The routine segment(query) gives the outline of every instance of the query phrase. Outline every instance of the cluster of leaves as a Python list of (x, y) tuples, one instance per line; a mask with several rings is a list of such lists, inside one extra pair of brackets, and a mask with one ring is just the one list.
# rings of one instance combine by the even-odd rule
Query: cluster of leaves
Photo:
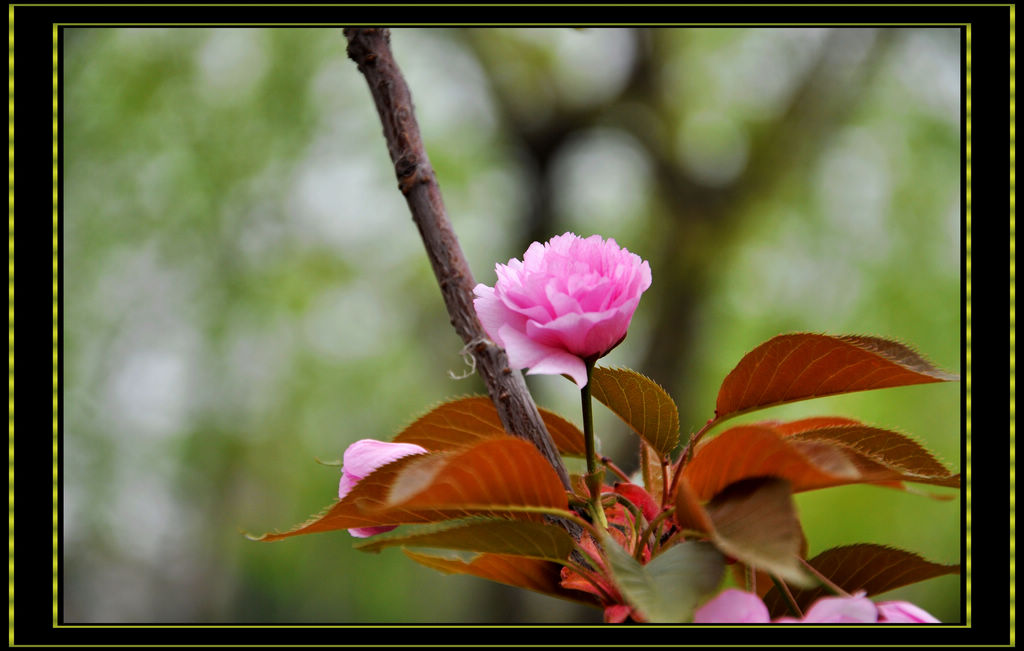
[[(959, 572), (959, 566), (930, 563), (914, 553), (866, 543), (836, 547), (807, 560), (808, 545), (794, 505), (793, 493), (857, 483), (907, 490), (906, 482), (958, 488), (961, 481), (920, 444), (903, 434), (835, 416), (787, 422), (765, 421), (731, 427), (704, 441), (704, 434), (727, 419), (773, 405), (854, 391), (956, 380), (901, 344), (880, 338), (799, 333), (776, 336), (745, 355), (720, 385), (714, 417), (672, 458), (680, 444), (677, 405), (659, 385), (633, 370), (597, 367), (592, 374), (591, 394), (625, 421), (640, 437), (642, 482), (634, 483), (608, 459), (602, 460), (620, 480), (601, 489), (608, 529), (595, 525), (587, 515), (588, 490), (583, 477), (573, 476), (569, 492), (533, 445), (506, 433), (488, 397), (467, 397), (442, 404), (406, 427), (393, 441), (421, 445), (429, 453), (404, 457), (375, 471), (326, 511), (292, 530), (260, 537), (268, 542), (302, 534), (377, 525), (410, 525), (356, 544), (359, 549), (374, 552), (397, 545), (414, 561), (446, 573), (463, 573), (605, 608), (608, 621), (689, 621), (696, 607), (720, 586), (728, 564), (738, 579), (763, 597), (774, 617), (796, 607), (803, 609), (825, 593), (825, 584), (870, 596), (932, 577)], [(543, 408), (540, 412), (559, 451), (566, 456), (584, 455), (584, 436), (574, 425)]]

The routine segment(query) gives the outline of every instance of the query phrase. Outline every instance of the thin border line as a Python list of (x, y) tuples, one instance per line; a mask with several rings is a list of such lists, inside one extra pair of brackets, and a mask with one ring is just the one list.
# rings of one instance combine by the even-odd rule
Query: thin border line
[(12, 4), (9, 8), (9, 268), (9, 446), (9, 644), (14, 645), (14, 397), (14, 234), (14, 66), (14, 9)]
[[(616, 7), (620, 8), (647, 7), (655, 8), (674, 7), (794, 7), (798, 8), (813, 7), (923, 7), (934, 8), (936, 3), (903, 3), (899, 4), (881, 3), (828, 3), (812, 4), (790, 3), (774, 3), (767, 5), (756, 3), (589, 3), (585, 4), (565, 3), (497, 3), (493, 4), (453, 3), (431, 3), (427, 4), (409, 3), (354, 3), (332, 4), (298, 3), (293, 4), (271, 3), (238, 4), (224, 3), (181, 3), (141, 3), (129, 4), (107, 3), (53, 3), (27, 4), (18, 3), (9, 6), (34, 7), (278, 7), (284, 6), (295, 7), (421, 7), (425, 6), (438, 7), (480, 8), (497, 7)], [(944, 7), (1014, 7), (1009, 3), (951, 3), (940, 5)]]
[(971, 460), (972, 446), (971, 435), (972, 431), (971, 376), (971, 272), (971, 190), (972, 180), (971, 167), (972, 145), (971, 114), (972, 110), (971, 97), (972, 90), (971, 69), (972, 63), (971, 24), (966, 27), (965, 77), (966, 81), (965, 114), (966, 125), (965, 162), (965, 177), (966, 181), (965, 198), (966, 247), (965, 251), (966, 287), (966, 370), (965, 421), (966, 453), (966, 479), (965, 492), (966, 512), (965, 516), (966, 542), (965, 576), (966, 584), (965, 622), (970, 628), (972, 616), (971, 601), (972, 542), (971, 533), (972, 519)]
[[(58, 347), (58, 153), (58, 36), (60, 28), (98, 25), (109, 26), (176, 26), (180, 23), (53, 23), (53, 536), (53, 628), (94, 628), (92, 625), (62, 625), (58, 623), (58, 580), (59, 576), (58, 531), (59, 452)], [(971, 23), (802, 23), (747, 23), (726, 24), (732, 26), (766, 27), (811, 24), (822, 26), (886, 26), (966, 27), (966, 220), (967, 228), (966, 261), (967, 330), (966, 413), (967, 504), (966, 525), (967, 542), (965, 623), (944, 625), (935, 628), (971, 628), (971, 512), (970, 465), (971, 443), (971, 332), (970, 328), (971, 264)], [(11, 109), (10, 113), (11, 207), (9, 222), (10, 273), (9, 344), (9, 385), (13, 396), (13, 23), (14, 7), (137, 6), (183, 6), (279, 7), (279, 4), (219, 5), (142, 4), (126, 5), (104, 4), (11, 4), (9, 8)], [(10, 398), (10, 518), (9, 536), (10, 552), (10, 642), (13, 646), (13, 398)], [(472, 5), (458, 4), (430, 4), (434, 6), (472, 7), (477, 6), (596, 6), (600, 7), (743, 6), (764, 6), (753, 4), (597, 4), (593, 5), (523, 4)], [(1014, 4), (951, 4), (943, 6), (973, 6), (1010, 7), (1011, 22), (1011, 235), (1013, 231), (1013, 96)], [(185, 628), (380, 628), (374, 624), (334, 624), (330, 625), (184, 625)], [(333, 27), (335, 23), (203, 23), (203, 26), (304, 26)], [(1011, 418), (1011, 581), (1014, 573), (1013, 450), (1014, 424)], [(521, 26), (524, 23), (390, 23), (394, 26)], [(1011, 416), (1013, 412), (1013, 302), (1013, 241), (1011, 237)], [(777, 4), (782, 7), (887, 6), (932, 7), (932, 4), (874, 5), (817, 5)], [(575, 26), (643, 26), (651, 23), (564, 23)], [(666, 27), (705, 26), (727, 26), (722, 23), (657, 23)], [(527, 625), (522, 628), (594, 628), (590, 625)], [(161, 625), (116, 625), (112, 628), (168, 628)], [(1011, 645), (1014, 638), (1013, 587), (1011, 582)], [(454, 628), (496, 628), (502, 625), (455, 625)], [(367, 4), (334, 6), (423, 6), (410, 4), (404, 5)], [(290, 6), (318, 7), (330, 5), (295, 4)], [(393, 628), (418, 627), (418, 625), (388, 625)], [(686, 628), (715, 628), (711, 626), (690, 625)], [(803, 624), (799, 628), (830, 628)], [(221, 646), (280, 646), (276, 645), (216, 645)], [(342, 645), (300, 645), (305, 646), (346, 646)], [(179, 25), (195, 27), (191, 22)], [(908, 647), (936, 645), (900, 645)], [(799, 645), (763, 645), (768, 646), (803, 646)], [(890, 623), (883, 628), (897, 628)], [(107, 645), (73, 645), (78, 646), (111, 646)], [(544, 25), (559, 26), (557, 22)], [(777, 624), (766, 627), (781, 628)]]
[(1010, 375), (1010, 586), (1010, 645), (1015, 646), (1015, 193), (1015, 6), (1011, 4), (1010, 9), (1010, 196)]
[(53, 394), (52, 399), (53, 495), (53, 530), (52, 534), (53, 554), (53, 585), (55, 598), (53, 605), (52, 619), (54, 628), (58, 626), (58, 603), (56, 598), (59, 582), (59, 542), (58, 533), (59, 515), (58, 511), (59, 483), (59, 448), (58, 441), (59, 429), (58, 416), (59, 412), (58, 369), (59, 356), (58, 339), (59, 308), (58, 299), (58, 262), (59, 163), (58, 156), (59, 138), (58, 89), (58, 27), (53, 25), (53, 95), (52, 99), (53, 111), (52, 122), (53, 140), (52, 144), (53, 164), (53, 178), (52, 199), (53, 203), (52, 226), (53, 230), (52, 239), (52, 372)]
[[(903, 22), (874, 23), (870, 22), (848, 22), (842, 23), (789, 21), (776, 23), (716, 23), (682, 22), (676, 23), (626, 22), (606, 23), (588, 22), (532, 24), (521, 22), (497, 22), (475, 23), (448, 22), (388, 23), (389, 28), (444, 27), (460, 28), (465, 27), (508, 27), (512, 28), (541, 27), (547, 28), (572, 27), (724, 27), (751, 28), (808, 26), (823, 27), (845, 27), (849, 28), (866, 27), (964, 27), (966, 23), (925, 22), (921, 23)], [(143, 22), (106, 22), (100, 23), (84, 22), (70, 23), (54, 23), (60, 27), (141, 27), (145, 26), (189, 28), (198, 27), (315, 27), (330, 28), (375, 26), (381, 23), (347, 22), (343, 23), (283, 22), (270, 23), (262, 22), (206, 22), (199, 24), (180, 22), (157, 23)]]

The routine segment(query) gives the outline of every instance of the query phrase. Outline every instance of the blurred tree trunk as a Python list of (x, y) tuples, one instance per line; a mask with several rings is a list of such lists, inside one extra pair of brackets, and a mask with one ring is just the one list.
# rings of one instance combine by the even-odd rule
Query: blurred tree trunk
[[(643, 252), (656, 275), (644, 308), (653, 311), (652, 326), (643, 361), (638, 369), (660, 383), (672, 396), (680, 397), (686, 388), (686, 369), (691, 367), (696, 347), (702, 338), (698, 318), (712, 278), (728, 253), (748, 202), (771, 191), (786, 175), (808, 168), (823, 147), (829, 133), (844, 123), (880, 66), (895, 30), (876, 30), (868, 51), (851, 70), (842, 65), (854, 30), (833, 30), (777, 119), (751, 135), (747, 167), (730, 184), (712, 188), (695, 180), (676, 155), (670, 126), (680, 104), (666, 105), (662, 79), (657, 73), (669, 50), (670, 29), (633, 29), (637, 51), (629, 77), (618, 95), (600, 104), (570, 108), (553, 102), (537, 113), (547, 116), (539, 123), (536, 115), (524, 115), (514, 94), (518, 91), (504, 84), (498, 70), (502, 62), (490, 57), (486, 34), (478, 30), (459, 30), (489, 77), (494, 101), (506, 133), (520, 155), (529, 201), (518, 232), (519, 250), (564, 231), (554, 207), (558, 191), (553, 166), (563, 146), (577, 133), (599, 126), (623, 129), (640, 143), (653, 165), (657, 229), (660, 248)], [(509, 613), (522, 610), (522, 594), (507, 590), (491, 590), (492, 607)], [(711, 413), (686, 413), (686, 405), (681, 401), (682, 440), (686, 440), (688, 424), (703, 422)], [(635, 454), (612, 453), (629, 473), (635, 469)], [(645, 109), (642, 114), (655, 117), (654, 123), (634, 118), (637, 104)]]
[[(519, 234), (522, 251), (533, 241), (543, 241), (563, 230), (553, 206), (558, 191), (551, 171), (562, 146), (577, 132), (605, 125), (624, 130), (641, 144), (653, 165), (657, 212), (655, 225), (662, 248), (643, 252), (657, 275), (644, 309), (653, 310), (651, 334), (640, 370), (664, 386), (671, 395), (678, 397), (685, 388), (685, 373), (701, 335), (696, 319), (715, 271), (727, 256), (749, 201), (771, 192), (787, 175), (807, 170), (828, 141), (828, 135), (845, 122), (876, 75), (898, 29), (871, 30), (870, 43), (854, 65), (849, 64), (850, 54), (863, 42), (864, 30), (840, 29), (830, 31), (816, 58), (791, 93), (786, 109), (772, 122), (751, 133), (747, 166), (725, 186), (711, 187), (697, 181), (676, 156), (670, 126), (681, 102), (666, 103), (659, 68), (671, 53), (669, 41), (684, 30), (633, 29), (637, 51), (629, 77), (618, 95), (600, 104), (571, 108), (552, 103), (544, 107), (545, 120), (522, 114), (521, 102), (512, 101), (517, 89), (508, 87), (496, 73), (500, 62), (490, 57), (485, 34), (473, 29), (462, 33), (490, 78), (494, 100), (509, 137), (521, 153), (529, 185), (524, 192), (531, 198)], [(681, 423), (701, 422), (711, 414), (681, 414)], [(654, 121), (635, 119), (637, 105)]]

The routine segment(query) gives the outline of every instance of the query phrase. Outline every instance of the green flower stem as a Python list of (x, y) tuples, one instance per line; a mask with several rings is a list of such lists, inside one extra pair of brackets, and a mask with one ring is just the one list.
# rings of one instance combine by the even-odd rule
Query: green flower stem
[(592, 373), (594, 362), (590, 360), (585, 360), (586, 368), (587, 383), (581, 390), (581, 397), (583, 421), (585, 444), (585, 452), (588, 474), (594, 474), (597, 470), (597, 461), (593, 428), (592, 402), (591, 399), (591, 385)]
[(595, 447), (591, 393), (592, 372), (597, 359), (585, 359), (586, 373), (587, 382), (581, 390), (581, 401), (583, 421), (587, 470), (586, 482), (591, 494), (591, 504), (592, 516), (606, 530), (608, 526), (601, 503), (601, 489), (603, 477), (603, 468), (599, 468)]

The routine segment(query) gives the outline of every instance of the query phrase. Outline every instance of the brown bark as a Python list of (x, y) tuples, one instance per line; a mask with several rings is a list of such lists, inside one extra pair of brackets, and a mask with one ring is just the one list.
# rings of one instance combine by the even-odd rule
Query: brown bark
[(345, 28), (344, 34), (348, 40), (347, 52), (367, 81), (381, 120), (390, 156), (394, 166), (399, 188), (405, 197), (424, 244), (453, 326), (466, 345), (497, 409), (501, 421), (508, 432), (532, 442), (553, 467), (566, 488), (570, 486), (566, 468), (542, 420), (521, 373), (510, 369), (505, 351), (489, 339), (478, 319), (473, 304), (475, 281), (446, 213), (439, 187), (421, 138), (409, 89), (390, 51), (390, 30), (383, 28)]

